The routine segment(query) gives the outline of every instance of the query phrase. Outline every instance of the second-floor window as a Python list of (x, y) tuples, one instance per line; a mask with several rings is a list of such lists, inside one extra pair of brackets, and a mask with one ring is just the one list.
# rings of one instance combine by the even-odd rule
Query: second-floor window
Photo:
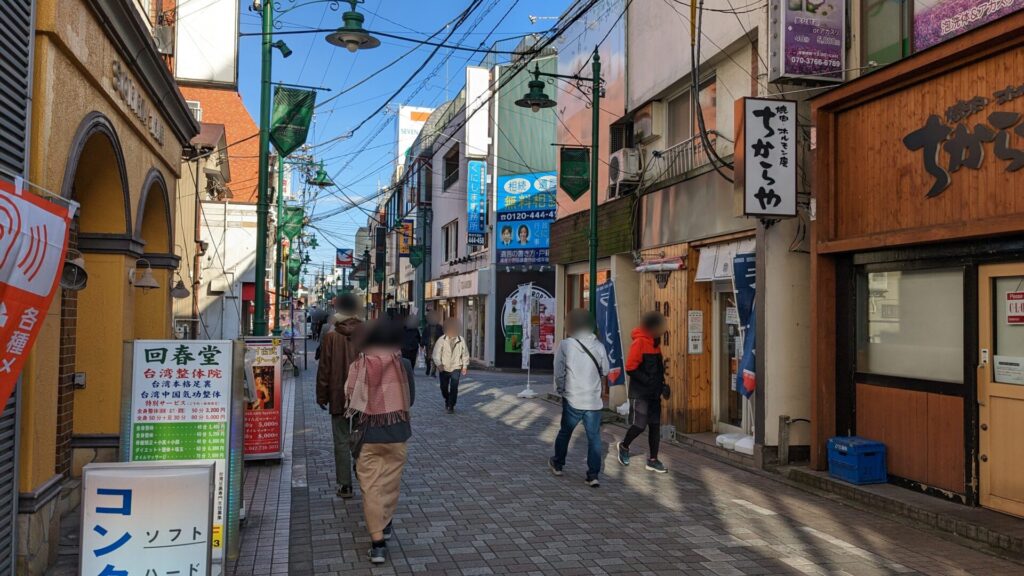
[(200, 101), (187, 100), (186, 103), (190, 111), (197, 122), (202, 122), (202, 109)]
[(449, 262), (458, 258), (459, 232), (459, 224), (458, 220), (453, 220), (442, 228), (443, 236), (444, 261)]
[(443, 188), (446, 190), (459, 180), (460, 165), (459, 150), (459, 146), (455, 145), (445, 154), (444, 159)]

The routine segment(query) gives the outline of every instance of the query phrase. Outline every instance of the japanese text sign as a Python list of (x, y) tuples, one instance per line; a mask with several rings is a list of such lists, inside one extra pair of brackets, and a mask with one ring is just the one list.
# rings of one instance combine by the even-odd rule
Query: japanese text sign
[(1024, 325), (1024, 292), (1016, 291), (1018, 292), (1008, 292), (1006, 296), (1006, 303), (1007, 323), (1011, 325)]
[(57, 288), (68, 242), (68, 225), (75, 209), (55, 204), (29, 193), (24, 193), (8, 181), (0, 180), (0, 340), (0, 410), (5, 405), (15, 386), (23, 365), (40, 330)]
[(400, 257), (409, 257), (414, 239), (415, 230), (414, 228), (415, 220), (407, 219), (402, 221), (400, 225), (397, 229), (398, 239), (398, 249)]
[(557, 175), (553, 172), (541, 172), (498, 177), (497, 186), (496, 224), (498, 264), (547, 264), (549, 260), (550, 238), (550, 226), (556, 215), (556, 199)]
[(771, 58), (770, 81), (776, 81), (782, 78), (799, 79), (841, 83), (844, 79), (845, 45), (845, 24), (846, 0), (835, 0), (816, 2), (809, 0), (770, 0), (769, 5), (771, 32), (769, 37)]
[(83, 470), (81, 545), (79, 574), (86, 576), (163, 576), (167, 575), (204, 576), (211, 574), (211, 536), (212, 532), (214, 463), (164, 464), (140, 463), (87, 464)]
[(935, 181), (924, 196), (931, 198), (941, 195), (953, 182), (952, 175), (962, 169), (981, 170), (987, 156), (985, 152), (986, 144), (991, 143), (992, 152), (1006, 172), (1014, 172), (1024, 168), (1024, 149), (1015, 147), (1013, 134), (1024, 135), (1024, 125), (1021, 112), (1003, 109), (990, 110), (990, 105), (1007, 105), (1024, 95), (1024, 83), (994, 90), (989, 97), (980, 95), (964, 100), (959, 100), (946, 109), (944, 115), (930, 114), (921, 127), (905, 135), (902, 141), (905, 148), (913, 152), (920, 151), (924, 169)]
[(796, 216), (797, 124), (796, 103), (792, 101), (746, 98), (743, 101), (742, 154), (742, 184), (744, 188), (744, 211), (747, 215), (765, 217)]
[(487, 201), (487, 163), (479, 160), (469, 160), (467, 168), (468, 177), (467, 192), (467, 203), (468, 219), (467, 230), (468, 234), (467, 244), (471, 246), (483, 246), (485, 242), (488, 206)]
[(336, 251), (336, 260), (335, 267), (350, 268), (354, 265), (353, 249), (339, 248)]
[(919, 51), (962, 34), (1024, 8), (1024, 1), (1020, 0), (915, 0), (913, 14), (913, 42), (915, 51)]
[(252, 381), (255, 392), (254, 398), (247, 406), (244, 418), (244, 453), (246, 459), (280, 458), (282, 449), (282, 404), (283, 399), (282, 358), (280, 340), (265, 338), (247, 338), (246, 342), (245, 359), (246, 378)]
[(134, 345), (129, 444), (127, 448), (129, 461), (213, 460), (215, 464), (215, 499), (212, 538), (213, 560), (219, 563), (224, 553), (224, 534), (228, 513), (227, 464), (231, 426), (233, 359), (232, 341), (136, 340)]

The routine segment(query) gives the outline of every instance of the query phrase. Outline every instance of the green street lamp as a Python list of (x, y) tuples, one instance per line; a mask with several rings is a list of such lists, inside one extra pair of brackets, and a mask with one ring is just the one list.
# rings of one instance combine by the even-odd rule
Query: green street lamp
[(321, 188), (325, 188), (334, 186), (334, 182), (326, 172), (322, 160), (319, 164), (315, 174), (307, 179), (307, 184)]
[(597, 189), (600, 125), (601, 71), (600, 57), (596, 46), (592, 55), (592, 77), (588, 78), (577, 75), (566, 75), (542, 72), (536, 64), (533, 73), (534, 79), (528, 83), (529, 92), (515, 103), (518, 107), (529, 108), (534, 112), (555, 106), (556, 102), (548, 97), (543, 91), (545, 83), (539, 79), (543, 77), (570, 80), (577, 82), (591, 82), (592, 133), (590, 168), (589, 259), (589, 310), (592, 317), (596, 318), (597, 260), (598, 237), (597, 232)]
[[(337, 11), (338, 0), (313, 0), (297, 3), (285, 9), (280, 9), (280, 3), (270, 0), (263, 0), (260, 7), (262, 19), (260, 116), (259, 121), (259, 166), (257, 196), (257, 244), (256, 249), (253, 335), (266, 337), (268, 330), (266, 282), (267, 248), (266, 244), (269, 208), (269, 171), (271, 114), (272, 52), (275, 47), (287, 58), (293, 51), (282, 41), (273, 41), (275, 12), (282, 15), (298, 8), (314, 4), (326, 4)], [(361, 48), (373, 48), (381, 45), (379, 41), (362, 28), (364, 17), (355, 8), (362, 0), (347, 0), (352, 9), (343, 14), (343, 26), (326, 38), (333, 45), (344, 46), (352, 53)]]
[(327, 42), (340, 47), (345, 47), (348, 51), (353, 53), (361, 49), (368, 49), (380, 46), (380, 41), (363, 28), (364, 16), (355, 9), (357, 5), (364, 2), (364, 0), (347, 0), (351, 6), (351, 10), (344, 13), (342, 17), (343, 26), (330, 34), (326, 38)]

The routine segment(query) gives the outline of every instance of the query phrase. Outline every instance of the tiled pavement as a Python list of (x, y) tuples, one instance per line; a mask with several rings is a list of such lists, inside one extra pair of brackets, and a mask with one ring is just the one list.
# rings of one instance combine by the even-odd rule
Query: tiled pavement
[[(334, 496), (329, 417), (314, 404), (312, 370), (300, 380), (296, 395), (288, 565), (288, 574), (528, 574), (690, 574), (697, 575), (848, 574), (1021, 575), (1024, 568), (885, 518), (881, 518), (720, 463), (681, 448), (663, 447), (662, 456), (671, 473), (661, 476), (646, 472), (640, 464), (622, 469), (609, 452), (600, 490), (584, 486), (585, 456), (581, 430), (576, 432), (564, 478), (553, 478), (545, 464), (556, 429), (557, 407), (539, 400), (525, 401), (514, 396), (523, 384), (520, 376), (483, 373), (464, 378), (457, 415), (444, 414), (435, 381), (420, 376), (407, 464), (391, 547), (392, 561), (387, 567), (372, 569), (364, 557), (368, 546), (359, 498), (344, 502)], [(622, 436), (621, 428), (606, 426), (603, 437), (609, 444)], [(269, 574), (281, 565), (254, 563), (253, 574)], [(273, 546), (281, 547), (280, 525)]]

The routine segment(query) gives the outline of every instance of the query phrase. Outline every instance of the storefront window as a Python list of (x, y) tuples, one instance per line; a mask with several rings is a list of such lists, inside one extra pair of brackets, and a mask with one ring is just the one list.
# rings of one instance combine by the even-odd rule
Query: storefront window
[(964, 314), (963, 269), (943, 269), (862, 273), (858, 277), (857, 304), (857, 372), (943, 382), (962, 383), (964, 370)]
[[(568, 275), (567, 290), (568, 307), (566, 308), (566, 312), (576, 309), (589, 309), (589, 273)], [(610, 271), (606, 270), (597, 271), (598, 285), (605, 283), (610, 279)]]
[(911, 51), (910, 30), (910, 3), (906, 0), (863, 0), (862, 9), (862, 34), (865, 62), (873, 61), (881, 65), (890, 64), (910, 55)]

